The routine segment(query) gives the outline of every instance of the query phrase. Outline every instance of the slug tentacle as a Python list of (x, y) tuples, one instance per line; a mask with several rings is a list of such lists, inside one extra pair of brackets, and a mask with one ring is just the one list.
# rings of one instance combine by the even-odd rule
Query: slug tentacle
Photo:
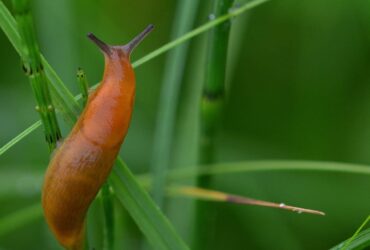
[(112, 50), (112, 46), (108, 45), (97, 37), (92, 33), (88, 33), (88, 35), (87, 35), (89, 39), (95, 43), (102, 51), (108, 55), (111, 55), (112, 53), (111, 48)]
[(149, 34), (154, 27), (154, 25), (150, 24), (138, 35), (127, 44), (121, 47), (123, 47), (123, 48), (126, 52), (128, 56), (130, 55), (134, 48), (136, 48), (139, 43)]
[(123, 46), (109, 46), (91, 33), (87, 36), (106, 54), (104, 75), (100, 85), (89, 98), (85, 108), (71, 132), (61, 146), (57, 148), (49, 164), (45, 177), (42, 192), (42, 204), (46, 220), (51, 230), (62, 245), (69, 250), (82, 250), (85, 231), (85, 217), (89, 206), (108, 177), (128, 130), (132, 112), (135, 93), (135, 76), (129, 58), (131, 52), (151, 30), (154, 26), (150, 25), (129, 43)]

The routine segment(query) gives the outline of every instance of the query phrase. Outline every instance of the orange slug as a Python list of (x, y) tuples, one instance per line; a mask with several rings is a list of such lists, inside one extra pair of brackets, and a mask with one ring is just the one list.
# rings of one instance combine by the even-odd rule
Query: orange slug
[(124, 46), (109, 46), (90, 33), (88, 37), (101, 49), (105, 57), (105, 68), (102, 82), (95, 92), (91, 94), (84, 110), (69, 135), (56, 151), (49, 164), (45, 177), (42, 192), (42, 204), (46, 220), (51, 230), (59, 242), (68, 250), (82, 250), (84, 243), (85, 217), (88, 209), (95, 196), (108, 177), (127, 132), (131, 118), (135, 93), (135, 76), (130, 61), (130, 55), (133, 50), (154, 27), (150, 24), (145, 30)]

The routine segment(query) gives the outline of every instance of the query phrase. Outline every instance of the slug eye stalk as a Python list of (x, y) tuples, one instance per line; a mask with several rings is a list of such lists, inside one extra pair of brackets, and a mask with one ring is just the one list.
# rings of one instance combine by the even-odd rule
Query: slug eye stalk
[(112, 54), (112, 50), (115, 48), (121, 49), (121, 50), (125, 51), (126, 55), (129, 57), (133, 50), (139, 45), (141, 41), (143, 41), (146, 36), (153, 30), (154, 26), (153, 24), (150, 24), (139, 34), (135, 37), (128, 43), (124, 45), (115, 46), (109, 45), (104, 42), (93, 34), (94, 33), (89, 33), (87, 34), (88, 38), (98, 46), (105, 54), (110, 55)]

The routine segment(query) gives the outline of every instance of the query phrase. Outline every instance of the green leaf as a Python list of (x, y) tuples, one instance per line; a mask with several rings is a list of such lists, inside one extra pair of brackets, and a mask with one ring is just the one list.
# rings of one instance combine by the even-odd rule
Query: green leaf
[[(344, 250), (342, 249), (349, 250), (360, 250), (370, 246), (370, 228), (367, 229), (359, 233), (355, 238), (347, 240), (330, 249), (331, 250)], [(348, 245), (347, 243), (348, 241)]]
[(336, 246), (331, 249), (332, 250), (358, 250), (363, 249), (368, 246), (370, 246), (370, 228), (361, 232), (366, 225), (370, 220), (370, 214), (356, 231), (353, 235), (352, 237)]
[[(247, 161), (210, 164), (198, 169), (194, 166), (189, 166), (172, 170), (168, 174), (168, 179), (171, 181), (177, 181), (196, 177), (202, 175), (221, 175), (225, 174), (248, 173), (272, 171), (293, 171), (297, 172), (300, 171), (327, 172), (355, 174), (370, 175), (370, 166), (357, 164), (334, 162), (306, 161), (278, 160), (263, 160), (259, 161)], [(151, 185), (151, 176), (148, 174), (139, 175), (140, 182), (144, 185)]]
[[(176, 121), (176, 111), (178, 107), (178, 98), (181, 87), (183, 81), (183, 77), (189, 44), (187, 43), (172, 50), (167, 55), (163, 78), (161, 87), (160, 100), (156, 118), (156, 125), (154, 135), (154, 144), (151, 157), (151, 163), (150, 167), (154, 176), (153, 190), (152, 194), (157, 204), (162, 207), (163, 203), (164, 189), (167, 172), (170, 166), (170, 161), (172, 154), (172, 145)], [(175, 16), (177, 16), (172, 27), (172, 38), (176, 38), (187, 32), (192, 28), (199, 3), (197, 0), (190, 0), (186, 1), (178, 1)]]
[(157, 249), (174, 249), (179, 250), (188, 248), (182, 240), (178, 237), (169, 221), (162, 213), (149, 196), (139, 184), (122, 160), (118, 159), (117, 164), (114, 168), (110, 178), (115, 194), (128, 211), (142, 231), (145, 232), (146, 236), (151, 244)]

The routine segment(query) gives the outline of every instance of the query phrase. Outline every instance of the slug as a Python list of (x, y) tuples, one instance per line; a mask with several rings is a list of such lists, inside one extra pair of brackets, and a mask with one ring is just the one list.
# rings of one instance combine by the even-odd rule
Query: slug
[(50, 162), (45, 175), (42, 193), (42, 206), (47, 223), (60, 244), (69, 250), (80, 250), (84, 248), (85, 218), (88, 208), (101, 187), (107, 179), (127, 132), (131, 118), (135, 93), (135, 76), (130, 60), (130, 55), (133, 50), (153, 28), (153, 25), (149, 25), (129, 43), (123, 46), (111, 46), (104, 43), (91, 33), (87, 35), (101, 50), (105, 57), (105, 66), (103, 78), (100, 85), (95, 92), (90, 95), (84, 110), (68, 136), (56, 151)]

